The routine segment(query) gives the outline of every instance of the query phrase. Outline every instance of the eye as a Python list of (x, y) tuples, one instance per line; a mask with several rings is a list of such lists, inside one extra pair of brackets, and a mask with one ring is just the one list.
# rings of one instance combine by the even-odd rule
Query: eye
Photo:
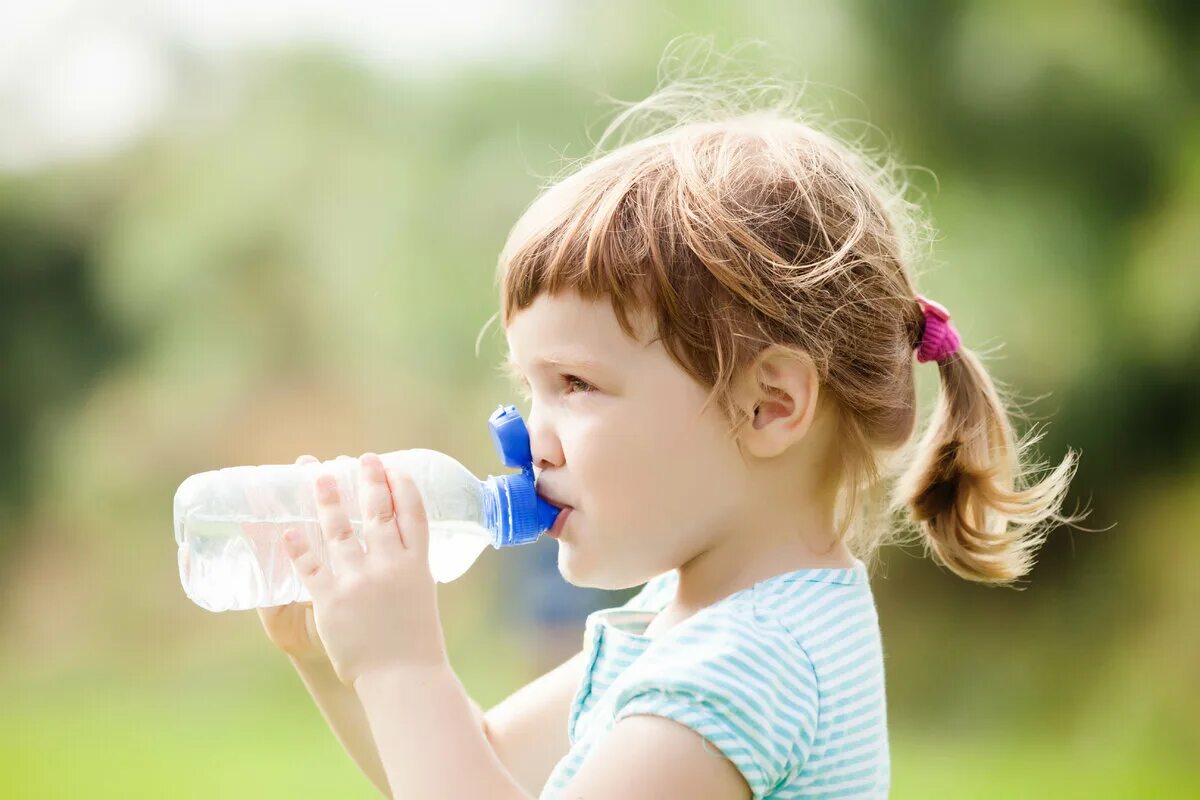
[(595, 391), (595, 387), (576, 376), (567, 374), (563, 376), (564, 384), (570, 389), (569, 394), (588, 393)]

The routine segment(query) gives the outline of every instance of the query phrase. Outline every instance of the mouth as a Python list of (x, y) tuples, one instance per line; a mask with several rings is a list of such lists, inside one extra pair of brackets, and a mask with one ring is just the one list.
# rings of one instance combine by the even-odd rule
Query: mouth
[(562, 509), (570, 507), (569, 505), (556, 499), (550, 495), (543, 494), (539, 491), (537, 495), (540, 499), (557, 508)]
[(573, 511), (573, 508), (569, 506), (562, 506), (560, 512), (556, 518), (553, 527), (547, 531), (548, 535), (557, 540), (561, 535), (567, 519)]

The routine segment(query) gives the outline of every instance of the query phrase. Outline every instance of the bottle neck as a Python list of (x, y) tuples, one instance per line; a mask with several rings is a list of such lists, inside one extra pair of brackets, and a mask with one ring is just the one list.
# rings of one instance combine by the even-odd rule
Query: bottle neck
[(485, 526), (492, 532), (493, 546), (497, 548), (532, 543), (552, 525), (558, 510), (537, 496), (532, 469), (528, 468), (519, 473), (490, 477), (484, 482), (485, 514)]
[(504, 536), (504, 520), (506, 515), (501, 497), (501, 489), (496, 476), (490, 476), (481, 482), (481, 493), (483, 500), (483, 525), (491, 535), (491, 544), (493, 548), (499, 548), (503, 546)]

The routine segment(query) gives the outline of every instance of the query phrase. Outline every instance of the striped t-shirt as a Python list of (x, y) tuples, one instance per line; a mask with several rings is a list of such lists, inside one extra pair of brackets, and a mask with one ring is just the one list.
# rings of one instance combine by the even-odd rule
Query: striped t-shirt
[(584, 636), (586, 669), (568, 718), (569, 753), (555, 766), (541, 795), (542, 800), (558, 800), (596, 743), (623, 717), (648, 714), (670, 718), (698, 732), (729, 759), (743, 775), (756, 798), (883, 798), (889, 793), (890, 771), (883, 661), (878, 619), (864, 564), (858, 560), (852, 568), (804, 569), (776, 575), (720, 600), (652, 639), (642, 632), (674, 595), (679, 573), (672, 571), (654, 578), (625, 606), (593, 612), (587, 619)]

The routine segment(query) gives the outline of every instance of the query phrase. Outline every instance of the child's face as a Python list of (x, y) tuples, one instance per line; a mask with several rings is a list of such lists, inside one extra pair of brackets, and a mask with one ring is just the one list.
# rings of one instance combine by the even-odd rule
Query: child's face
[(704, 550), (735, 522), (746, 475), (735, 441), (726, 434), (727, 423), (715, 404), (700, 414), (708, 392), (670, 358), (644, 318), (639, 320), (641, 342), (625, 336), (608, 301), (589, 301), (572, 292), (552, 296), (544, 294), (510, 319), (507, 334), (511, 363), (529, 383), (531, 405), (527, 419), (539, 492), (556, 504), (573, 507), (560, 537), (559, 570), (571, 584), (611, 589), (629, 588), (682, 564)]

